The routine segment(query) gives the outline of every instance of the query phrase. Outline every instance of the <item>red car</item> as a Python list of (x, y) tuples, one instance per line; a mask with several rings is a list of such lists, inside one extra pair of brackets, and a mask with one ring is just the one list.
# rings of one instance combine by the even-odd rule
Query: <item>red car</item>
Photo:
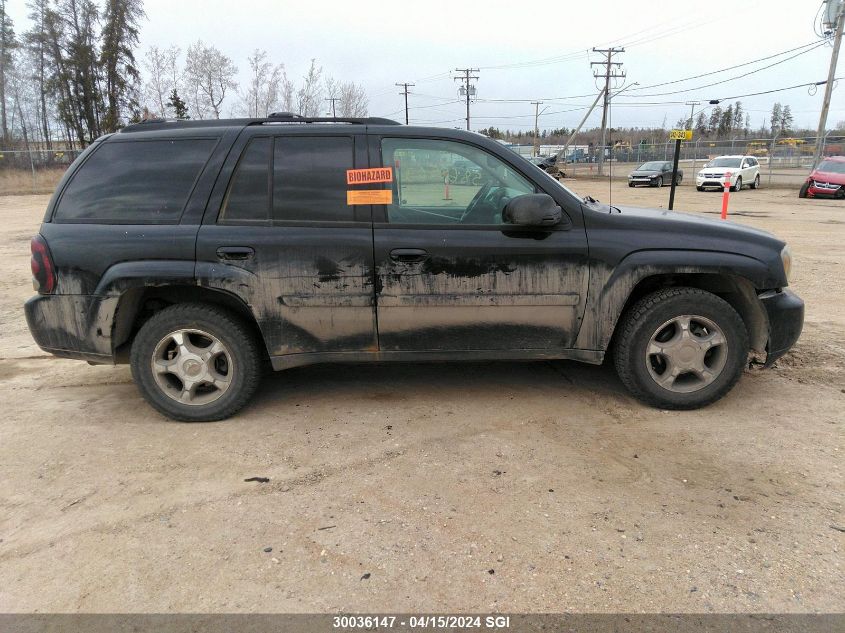
[(798, 193), (800, 198), (831, 197), (838, 199), (845, 199), (845, 156), (834, 156), (824, 158), (812, 172)]

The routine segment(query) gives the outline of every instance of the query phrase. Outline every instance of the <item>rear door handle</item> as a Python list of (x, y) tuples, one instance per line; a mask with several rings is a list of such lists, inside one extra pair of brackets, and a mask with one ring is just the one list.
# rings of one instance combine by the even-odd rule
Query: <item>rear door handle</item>
[(229, 247), (219, 247), (216, 252), (218, 258), (226, 260), (246, 260), (251, 258), (254, 254), (254, 249), (250, 247), (231, 246)]
[(429, 257), (429, 255), (427, 251), (423, 249), (411, 248), (398, 248), (390, 251), (390, 258), (395, 261), (407, 263), (418, 262), (423, 261)]

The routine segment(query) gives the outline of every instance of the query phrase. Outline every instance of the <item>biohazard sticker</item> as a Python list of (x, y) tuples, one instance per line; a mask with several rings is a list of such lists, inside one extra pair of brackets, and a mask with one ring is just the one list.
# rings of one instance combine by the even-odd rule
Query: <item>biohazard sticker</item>
[(347, 170), (346, 174), (348, 186), (349, 185), (384, 183), (389, 183), (393, 181), (393, 172), (391, 167), (383, 168), (359, 169)]
[(347, 190), (347, 205), (367, 205), (392, 204), (392, 191), (387, 188), (382, 190)]

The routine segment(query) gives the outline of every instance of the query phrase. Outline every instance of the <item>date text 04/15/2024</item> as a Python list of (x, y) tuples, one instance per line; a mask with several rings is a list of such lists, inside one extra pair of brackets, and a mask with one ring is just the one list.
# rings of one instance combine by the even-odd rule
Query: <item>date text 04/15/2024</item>
[(510, 617), (501, 615), (494, 616), (460, 615), (435, 615), (401, 616), (383, 615), (379, 616), (349, 615), (333, 616), (333, 628), (341, 630), (346, 629), (351, 630), (360, 629), (371, 630), (381, 628), (388, 629), (396, 627), (423, 629), (508, 629), (510, 624)]

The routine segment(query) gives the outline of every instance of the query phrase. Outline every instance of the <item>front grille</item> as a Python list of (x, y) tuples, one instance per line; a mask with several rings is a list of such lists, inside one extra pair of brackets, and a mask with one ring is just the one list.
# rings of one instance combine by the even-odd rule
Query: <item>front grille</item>
[(834, 191), (840, 189), (841, 185), (830, 183), (814, 181), (814, 187), (818, 189), (824, 189)]

